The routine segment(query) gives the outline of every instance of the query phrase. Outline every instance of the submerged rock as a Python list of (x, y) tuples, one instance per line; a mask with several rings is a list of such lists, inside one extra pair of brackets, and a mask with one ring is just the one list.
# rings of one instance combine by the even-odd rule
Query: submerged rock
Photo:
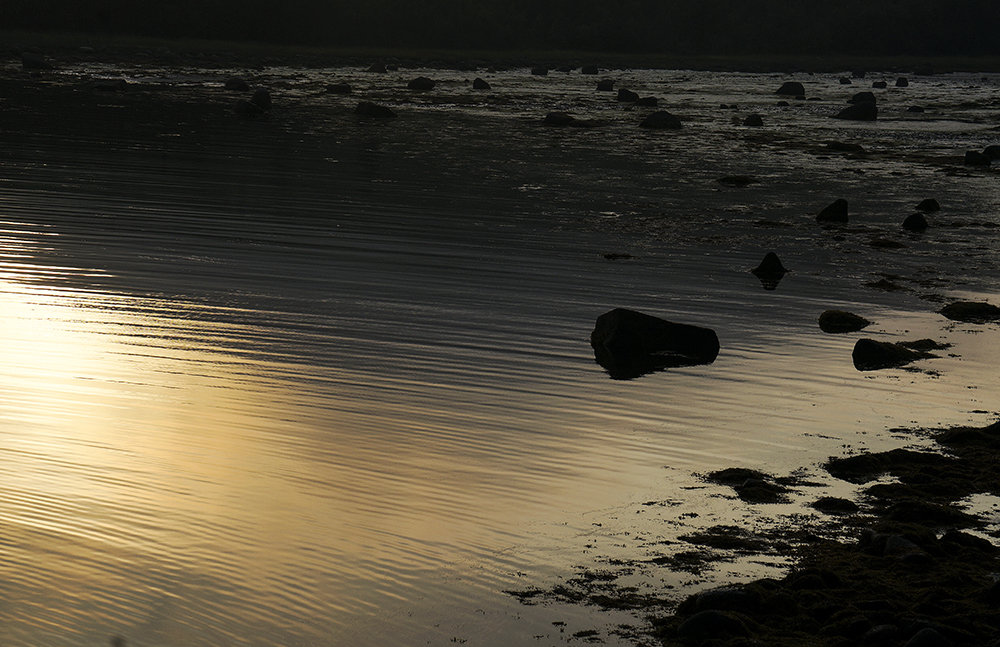
[(622, 102), (636, 102), (640, 98), (638, 94), (630, 90), (624, 88), (618, 89), (617, 101)]
[(640, 123), (640, 127), (655, 129), (678, 129), (682, 128), (682, 124), (679, 118), (667, 111), (657, 111), (650, 114)]
[(383, 63), (372, 63), (366, 70), (366, 72), (373, 73), (387, 73), (388, 70), (386, 65)]
[(631, 379), (664, 368), (713, 363), (719, 351), (719, 339), (713, 330), (697, 326), (672, 322), (639, 312), (621, 308), (617, 308), (599, 316), (590, 338), (596, 361), (615, 379)]
[(568, 113), (559, 111), (554, 111), (546, 114), (542, 121), (545, 125), (558, 127), (569, 126), (575, 123), (577, 119)]
[(1000, 159), (1000, 145), (990, 145), (985, 147), (982, 153), (991, 160), (995, 160)]
[(355, 107), (355, 114), (364, 117), (380, 118), (387, 119), (396, 118), (397, 114), (393, 110), (386, 106), (381, 105), (368, 101), (362, 101)]
[(822, 313), (818, 320), (819, 326), (824, 332), (831, 333), (845, 333), (858, 331), (866, 327), (872, 323), (869, 320), (849, 312), (838, 310), (827, 310)]
[(472, 88), (478, 90), (492, 90), (491, 85), (486, 81), (480, 77), (476, 77), (472, 84)]
[(877, 341), (869, 338), (862, 338), (857, 341), (852, 352), (852, 358), (855, 368), (860, 371), (876, 370), (886, 368), (899, 367), (917, 360), (934, 356), (925, 352), (911, 349), (901, 344)]
[(414, 91), (430, 91), (435, 87), (436, 83), (434, 80), (424, 76), (420, 76), (408, 81), (407, 88)]
[(836, 200), (818, 213), (816, 217), (817, 222), (824, 223), (848, 223), (848, 202), (842, 198)]
[(970, 323), (984, 323), (1000, 321), (1000, 308), (991, 304), (983, 302), (960, 302), (951, 303), (943, 308), (938, 312), (946, 317), (952, 320)]
[(775, 93), (780, 95), (799, 96), (805, 96), (805, 90), (803, 84), (799, 82), (788, 81), (783, 83)]

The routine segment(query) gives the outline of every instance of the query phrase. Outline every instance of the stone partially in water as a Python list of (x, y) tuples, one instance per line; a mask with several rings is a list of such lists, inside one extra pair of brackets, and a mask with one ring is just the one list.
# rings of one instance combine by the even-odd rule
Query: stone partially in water
[(435, 87), (436, 83), (434, 80), (424, 76), (418, 76), (407, 83), (407, 88), (414, 91), (430, 91)]
[(476, 77), (473, 82), (472, 87), (476, 90), (492, 90), (491, 85), (486, 81), (480, 77)]
[(743, 125), (749, 127), (760, 127), (764, 126), (762, 116), (758, 114), (753, 114), (746, 117), (743, 122)]
[(878, 110), (875, 103), (865, 102), (863, 103), (857, 103), (846, 108), (837, 113), (834, 118), (845, 120), (864, 121), (873, 121), (877, 120)]
[(863, 91), (855, 94), (847, 102), (851, 104), (869, 103), (876, 104), (876, 97), (871, 91)]
[(639, 100), (639, 95), (633, 91), (624, 88), (620, 88), (618, 92), (617, 97), (617, 101), (622, 102), (635, 102)]
[(847, 200), (841, 198), (836, 200), (818, 213), (816, 217), (817, 222), (824, 223), (848, 223), (848, 204)]
[(780, 95), (797, 96), (805, 96), (805, 90), (803, 84), (799, 82), (788, 81), (783, 83), (775, 93)]
[(597, 91), (606, 92), (613, 91), (614, 81), (613, 79), (603, 79), (598, 82), (596, 87)]
[(654, 129), (682, 129), (682, 124), (679, 118), (667, 111), (656, 111), (647, 116), (640, 124), (640, 127)]
[(919, 232), (925, 231), (928, 227), (928, 223), (926, 218), (923, 213), (917, 212), (907, 217), (902, 223), (902, 227), (908, 231)]
[(936, 199), (928, 198), (921, 201), (916, 207), (917, 210), (929, 213), (936, 212), (940, 210), (940, 205)]
[(379, 105), (369, 101), (362, 101), (355, 107), (355, 114), (363, 117), (367, 117), (387, 119), (396, 118), (397, 114), (393, 110), (386, 106)]
[(719, 339), (713, 330), (697, 326), (672, 322), (639, 312), (621, 308), (617, 308), (599, 316), (590, 338), (596, 360), (615, 379), (631, 379), (664, 368), (713, 363), (719, 351)]
[(902, 366), (917, 360), (933, 356), (928, 353), (910, 349), (900, 344), (878, 341), (867, 338), (857, 340), (852, 353), (852, 358), (855, 368), (860, 371), (875, 370)]
[(869, 320), (849, 312), (838, 310), (826, 310), (820, 316), (818, 320), (819, 326), (824, 332), (835, 334), (853, 332), (859, 331), (871, 324)]
[(992, 161), (990, 157), (979, 151), (970, 151), (965, 152), (964, 164), (968, 166), (990, 166)]
[(230, 77), (225, 81), (224, 86), (226, 90), (234, 91), (245, 92), (250, 90), (250, 86), (244, 79), (236, 77)]
[(751, 271), (761, 282), (765, 290), (774, 290), (782, 278), (788, 271), (783, 265), (775, 252), (768, 252), (760, 264)]
[(955, 302), (946, 306), (939, 311), (939, 313), (952, 320), (970, 323), (984, 323), (1000, 321), (1000, 308), (991, 304), (983, 302)]

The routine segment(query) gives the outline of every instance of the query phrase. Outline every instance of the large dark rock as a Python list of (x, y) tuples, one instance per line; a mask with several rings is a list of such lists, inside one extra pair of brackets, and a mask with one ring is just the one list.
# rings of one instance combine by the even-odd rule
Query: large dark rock
[(921, 201), (916, 207), (917, 210), (929, 213), (936, 212), (940, 210), (940, 205), (937, 200), (932, 198), (928, 198)]
[(407, 88), (416, 91), (430, 91), (436, 86), (436, 82), (428, 77), (420, 76), (408, 81)]
[(822, 331), (829, 333), (839, 333), (856, 332), (866, 327), (872, 323), (869, 320), (849, 312), (838, 310), (826, 310), (820, 316), (818, 322)]
[(622, 102), (636, 102), (640, 98), (638, 94), (630, 90), (624, 88), (620, 88), (618, 92), (617, 97), (617, 101)]
[(964, 159), (964, 164), (970, 166), (990, 166), (992, 161), (990, 157), (978, 151), (966, 151)]
[(393, 110), (386, 106), (381, 105), (368, 101), (362, 101), (355, 107), (355, 114), (364, 117), (381, 118), (385, 119), (396, 118), (397, 114)]
[(863, 121), (873, 121), (877, 120), (878, 110), (875, 103), (867, 102), (856, 103), (845, 108), (836, 114), (834, 118), (846, 120)]
[(946, 317), (952, 320), (970, 323), (985, 323), (989, 322), (1000, 321), (1000, 308), (991, 304), (983, 302), (954, 302), (942, 308), (939, 312)]
[(783, 83), (782, 85), (775, 93), (780, 95), (797, 96), (805, 96), (805, 90), (803, 84), (799, 82), (788, 81)]
[(640, 127), (654, 129), (678, 129), (682, 128), (682, 124), (679, 118), (667, 111), (660, 110), (650, 114), (640, 123)]
[(719, 351), (719, 339), (713, 330), (697, 326), (672, 322), (628, 309), (617, 308), (599, 316), (590, 338), (596, 360), (615, 379), (631, 379), (664, 368), (713, 363)]
[(847, 101), (851, 104), (866, 103), (876, 103), (876, 97), (872, 92), (868, 91), (862, 91), (864, 92), (859, 92), (852, 96), (853, 97)]
[(491, 85), (485, 80), (477, 76), (473, 81), (472, 88), (476, 90), (492, 90)]
[(897, 367), (931, 356), (927, 353), (910, 349), (899, 344), (878, 341), (867, 338), (857, 340), (852, 353), (852, 358), (855, 368), (860, 371), (876, 370), (886, 368)]
[(768, 252), (760, 264), (751, 271), (761, 282), (765, 290), (774, 290), (784, 276), (788, 271), (783, 265), (775, 252)]
[(824, 223), (848, 223), (848, 202), (842, 198), (836, 200), (818, 213), (816, 217), (817, 222)]
[(608, 92), (613, 91), (614, 81), (613, 79), (603, 79), (598, 82), (596, 87), (597, 91)]
[(901, 226), (908, 231), (919, 232), (925, 231), (928, 227), (928, 222), (924, 214), (920, 212), (915, 212), (905, 218)]
[(764, 125), (763, 120), (761, 115), (757, 114), (751, 114), (746, 117), (743, 122), (743, 126), (752, 127), (761, 127)]

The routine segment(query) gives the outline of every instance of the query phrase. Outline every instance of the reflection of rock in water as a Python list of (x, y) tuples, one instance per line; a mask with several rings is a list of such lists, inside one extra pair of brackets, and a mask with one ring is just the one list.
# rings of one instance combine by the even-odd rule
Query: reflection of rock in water
[(783, 277), (788, 271), (783, 265), (777, 255), (773, 252), (768, 252), (760, 264), (751, 271), (761, 281), (762, 287), (766, 290), (775, 290)]
[(630, 310), (618, 308), (599, 316), (590, 338), (597, 363), (607, 370), (612, 379), (631, 379), (665, 368), (712, 363), (718, 355), (719, 343), (716, 333), (711, 329), (668, 321), (649, 315)]

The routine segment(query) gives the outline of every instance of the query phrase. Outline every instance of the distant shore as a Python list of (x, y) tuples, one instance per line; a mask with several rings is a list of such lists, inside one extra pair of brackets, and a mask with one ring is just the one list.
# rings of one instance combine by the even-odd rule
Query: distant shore
[(487, 68), (504, 69), (541, 66), (554, 70), (561, 68), (574, 69), (584, 65), (595, 65), (604, 70), (627, 69), (684, 69), (727, 72), (822, 73), (842, 73), (856, 70), (918, 74), (938, 74), (956, 72), (1000, 72), (1000, 57), (867, 56), (859, 55), (801, 56), (760, 54), (743, 56), (694, 54), (637, 54), (614, 52), (543, 50), (536, 51), (344, 48), (280, 45), (264, 43), (185, 39), (177, 40), (81, 33), (0, 31), (0, 58), (16, 59), (24, 50), (50, 56), (56, 64), (96, 61), (112, 64), (152, 63), (210, 67), (252, 67), (274, 65), (314, 67), (367, 66), (373, 62), (393, 63), (402, 67), (421, 67), (468, 70)]

